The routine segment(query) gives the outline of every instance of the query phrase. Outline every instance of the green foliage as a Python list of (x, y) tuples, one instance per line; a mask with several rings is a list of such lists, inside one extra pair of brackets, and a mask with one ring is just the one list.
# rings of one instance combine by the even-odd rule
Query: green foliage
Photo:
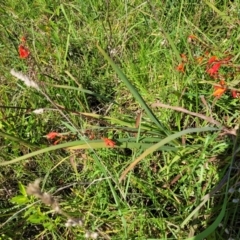
[[(239, 197), (237, 191), (228, 196), (228, 188), (238, 182), (237, 175), (233, 173), (227, 183), (227, 188), (205, 204), (201, 200), (219, 181), (233, 162), (234, 143), (239, 144), (239, 136), (229, 136), (225, 130), (233, 130), (239, 123), (239, 99), (231, 98), (231, 89), (239, 90), (239, 28), (239, 1), (188, 1), (132, 1), (49, 1), (39, 0), (22, 2), (6, 1), (0, 4), (0, 33), (1, 37), (0, 52), (1, 89), (0, 108), (0, 181), (1, 185), (0, 194), (0, 239), (84, 239), (84, 229), (99, 233), (101, 239), (217, 239), (238, 238), (238, 206), (231, 201)], [(51, 209), (33, 197), (27, 196), (25, 186), (39, 177), (43, 179), (42, 190), (50, 193), (60, 200), (62, 210), (75, 218), (84, 218), (84, 228), (65, 226), (66, 220), (63, 216), (55, 215)], [(206, 52), (221, 59), (231, 54), (231, 60), (223, 65), (219, 71), (228, 86), (226, 93), (218, 99), (212, 96), (213, 86), (219, 82), (207, 74), (208, 58)], [(9, 74), (12, 68), (23, 73), (39, 84), (41, 91), (29, 87)], [(26, 37), (26, 45), (31, 55), (26, 59), (18, 58), (18, 47), (22, 36)], [(184, 64), (184, 73), (175, 70), (183, 60), (182, 53), (188, 58)], [(152, 107), (159, 102), (178, 107), (178, 109)], [(47, 139), (48, 132), (58, 132), (56, 139)], [(104, 138), (114, 141), (114, 147), (105, 145)], [(208, 121), (210, 117), (219, 122), (216, 126)], [(34, 114), (35, 109), (44, 109), (43, 114)], [(203, 57), (201, 64), (196, 62), (197, 57)], [(227, 236), (224, 229), (228, 227), (230, 232)], [(184, 112), (182, 108), (198, 115)], [(190, 41), (189, 35), (197, 38)], [(223, 227), (216, 228), (221, 221)], [(201, 114), (209, 118), (202, 119)]]

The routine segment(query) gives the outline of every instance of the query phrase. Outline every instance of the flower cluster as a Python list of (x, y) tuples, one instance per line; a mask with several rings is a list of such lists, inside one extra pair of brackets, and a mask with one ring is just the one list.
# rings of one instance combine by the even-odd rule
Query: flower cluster
[[(219, 73), (220, 70), (222, 66), (232, 67), (235, 66), (231, 63), (232, 59), (232, 56), (230, 55), (225, 56), (224, 58), (220, 58), (215, 55), (211, 56), (209, 52), (205, 52), (202, 56), (197, 56), (195, 57), (195, 61), (197, 64), (201, 64), (201, 66), (206, 65), (206, 72), (209, 76), (211, 78), (218, 81), (218, 85), (214, 85), (214, 89), (213, 96), (217, 98), (220, 98), (229, 88), (226, 83), (225, 80), (226, 77)], [(185, 73), (185, 65), (187, 64), (188, 60), (186, 55), (185, 54), (181, 54), (180, 56), (182, 61), (179, 64), (176, 68), (177, 71), (181, 73)], [(187, 42), (190, 44), (196, 44), (201, 41), (195, 36), (193, 35), (190, 35)], [(235, 98), (239, 98), (240, 96), (240, 92), (235, 89), (230, 89), (232, 97)]]
[(218, 59), (218, 57), (216, 56), (211, 56), (208, 60), (207, 65), (207, 69), (206, 71), (209, 75), (211, 77), (214, 79), (219, 80), (219, 85), (215, 85), (214, 88), (213, 96), (217, 97), (218, 98), (222, 96), (227, 90), (227, 86), (224, 79), (219, 73), (219, 69), (220, 69), (222, 65), (226, 65), (230, 63), (228, 62), (231, 61), (232, 56), (227, 56), (226, 58), (222, 59)]

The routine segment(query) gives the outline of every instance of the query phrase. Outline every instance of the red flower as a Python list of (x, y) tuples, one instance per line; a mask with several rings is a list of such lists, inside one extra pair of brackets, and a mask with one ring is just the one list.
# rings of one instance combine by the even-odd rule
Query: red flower
[(47, 134), (46, 137), (48, 139), (53, 139), (57, 136), (60, 136), (60, 134), (56, 132), (51, 132)]
[(183, 62), (187, 62), (187, 56), (184, 54), (180, 54), (181, 57)]
[(238, 92), (235, 90), (231, 90), (232, 97), (235, 98), (239, 98), (240, 96), (240, 92)]
[(214, 56), (210, 57), (210, 59), (208, 60), (208, 64), (212, 64), (212, 63), (217, 61), (217, 57), (215, 56)]
[(189, 35), (188, 38), (192, 39), (196, 39), (198, 38), (194, 35)]
[(208, 69), (207, 72), (210, 76), (213, 76), (217, 74), (220, 67), (221, 67), (221, 63), (219, 61), (218, 63), (214, 63), (211, 68)]
[(190, 43), (194, 41), (195, 40), (197, 40), (197, 37), (194, 35), (189, 35), (187, 39), (188, 43)]
[(180, 63), (176, 68), (177, 71), (184, 73), (184, 63)]
[(105, 142), (106, 146), (113, 147), (117, 144), (116, 143), (110, 139), (106, 138), (102, 138), (103, 141)]
[(24, 59), (28, 57), (30, 53), (28, 49), (24, 46), (22, 44), (20, 45), (19, 45), (18, 49), (20, 58)]
[(227, 88), (224, 80), (221, 80), (220, 83), (221, 86), (214, 86), (215, 92), (214, 90), (213, 96), (217, 97), (218, 98), (219, 98), (226, 92)]

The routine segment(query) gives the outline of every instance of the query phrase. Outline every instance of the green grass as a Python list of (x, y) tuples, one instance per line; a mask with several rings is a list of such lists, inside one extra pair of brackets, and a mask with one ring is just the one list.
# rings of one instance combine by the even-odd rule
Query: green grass
[[(239, 70), (239, 1), (192, 1), (188, 0), (174, 1), (104, 1), (42, 1), (26, 1), (20, 4), (10, 0), (1, 4), (0, 35), (0, 82), (0, 168), (0, 239), (85, 239), (86, 232), (97, 232), (100, 239), (230, 239), (238, 239), (239, 205), (232, 200), (239, 198), (238, 186), (239, 178), (237, 172), (239, 168), (232, 160), (239, 158), (239, 135), (224, 134), (221, 125), (232, 131), (239, 123), (239, 99), (232, 98), (230, 90), (240, 89)], [(42, 178), (41, 191), (51, 193), (58, 201), (62, 210), (73, 218), (80, 218), (84, 220), (83, 226), (65, 227), (68, 217), (57, 213), (33, 196), (26, 195), (27, 185), (38, 178)], [(206, 71), (207, 61), (211, 55), (222, 59), (231, 55), (231, 61), (220, 68), (219, 73), (230, 89), (218, 99), (213, 96), (213, 85), (219, 83), (219, 79), (211, 78)], [(194, 209), (201, 205), (202, 199), (221, 179), (232, 163), (233, 170), (227, 184), (195, 213)], [(169, 108), (153, 107), (158, 102), (186, 109), (192, 112), (210, 117), (219, 122), (217, 126), (199, 117)], [(11, 69), (20, 71), (39, 84), (40, 91), (29, 87), (9, 73)], [(26, 36), (26, 43), (31, 55), (26, 59), (19, 59), (18, 48), (21, 36)], [(59, 132), (63, 136), (57, 145), (52, 146), (53, 142), (45, 137), (50, 132)], [(182, 62), (181, 53), (187, 56), (184, 74), (175, 68)], [(107, 147), (102, 139), (107, 137), (116, 143), (115, 148)], [(44, 108), (43, 114), (34, 114), (34, 109)], [(204, 57), (202, 63), (197, 63), (196, 57)], [(198, 38), (189, 42), (189, 35), (193, 35)], [(228, 194), (230, 186), (237, 190)]]

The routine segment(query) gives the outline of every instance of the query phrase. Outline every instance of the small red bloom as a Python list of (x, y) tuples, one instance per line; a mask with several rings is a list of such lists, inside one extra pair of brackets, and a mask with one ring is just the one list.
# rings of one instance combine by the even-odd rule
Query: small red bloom
[(208, 63), (208, 64), (212, 64), (212, 63), (217, 61), (218, 60), (216, 56), (213, 56), (209, 58)]
[(221, 86), (225, 86), (226, 84), (224, 79), (221, 79), (219, 83)]
[(48, 139), (53, 139), (57, 137), (58, 136), (60, 136), (60, 134), (56, 132), (51, 132), (47, 134), (46, 137)]
[(102, 138), (103, 141), (105, 142), (106, 146), (113, 147), (117, 144), (116, 143), (110, 139), (106, 138)]
[(239, 98), (240, 96), (240, 92), (238, 92), (235, 90), (231, 90), (232, 97), (235, 98)]
[(19, 45), (18, 49), (19, 53), (19, 57), (23, 59), (27, 58), (28, 57), (30, 53), (28, 49), (24, 46), (22, 44), (20, 45)]
[(214, 64), (213, 63), (212, 67), (207, 70), (207, 73), (211, 76), (213, 76), (217, 74), (220, 67), (221, 67), (221, 63), (219, 62)]
[(214, 90), (213, 96), (217, 97), (218, 98), (219, 98), (226, 92), (227, 88), (224, 80), (220, 80), (220, 85), (222, 86), (214, 86), (215, 92)]
[(184, 63), (180, 63), (176, 68), (177, 71), (184, 73)]
[(180, 54), (181, 57), (183, 62), (187, 62), (187, 56), (184, 54)]
[(188, 43), (190, 43), (194, 41), (195, 40), (197, 40), (197, 37), (194, 35), (189, 35), (187, 39)]
[(189, 35), (188, 38), (195, 39), (196, 39), (198, 38), (194, 35)]

